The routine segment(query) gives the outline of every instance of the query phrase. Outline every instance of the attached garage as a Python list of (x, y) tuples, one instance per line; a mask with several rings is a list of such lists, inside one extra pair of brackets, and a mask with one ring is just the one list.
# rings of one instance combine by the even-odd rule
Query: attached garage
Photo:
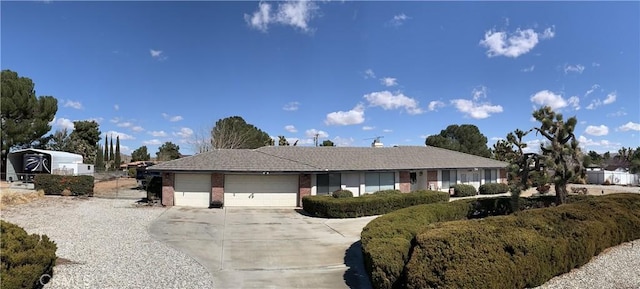
[(175, 183), (174, 198), (175, 206), (182, 206), (206, 208), (210, 207), (210, 199), (212, 187), (211, 184), (211, 174), (175, 174)]
[(224, 178), (224, 206), (228, 207), (241, 206), (270, 207), (292, 207), (297, 206), (298, 186), (298, 175), (239, 175), (227, 174)]

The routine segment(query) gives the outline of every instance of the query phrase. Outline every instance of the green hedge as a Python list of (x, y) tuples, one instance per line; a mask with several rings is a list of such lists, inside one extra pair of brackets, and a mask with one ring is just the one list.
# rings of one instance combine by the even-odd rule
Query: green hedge
[(411, 193), (395, 194), (369, 195), (351, 198), (336, 198), (325, 196), (307, 196), (303, 197), (302, 202), (303, 209), (311, 215), (320, 217), (337, 218), (350, 218), (383, 214), (400, 209), (416, 205), (441, 202), (447, 202), (449, 198), (448, 194), (443, 192), (427, 191), (417, 191)]
[(54, 195), (61, 195), (65, 189), (69, 190), (73, 195), (82, 195), (93, 196), (94, 188), (94, 177), (85, 175), (81, 176), (67, 176), (47, 174), (40, 174), (35, 176), (34, 181), (35, 190), (43, 190), (45, 194)]
[(351, 191), (347, 190), (338, 190), (334, 192), (333, 191), (332, 196), (335, 198), (349, 198), (353, 197), (353, 193)]
[[(512, 213), (510, 197), (500, 197), (496, 198), (489, 198), (460, 200), (447, 203), (429, 204), (410, 207), (389, 213), (372, 220), (362, 231), (361, 236), (362, 250), (366, 269), (369, 275), (374, 288), (397, 288), (410, 253), (412, 241), (418, 233), (424, 230), (431, 224), (438, 222), (483, 218), (489, 216), (498, 216)], [(542, 196), (530, 198), (520, 198), (520, 210), (553, 206), (555, 201), (555, 196)], [(590, 196), (568, 196), (567, 203), (594, 197)]]
[[(56, 258), (55, 252), (57, 248), (56, 244), (45, 235), (40, 236), (35, 234), (29, 235), (19, 226), (4, 221), (0, 221), (0, 257), (1, 261), (0, 270), (0, 278), (3, 289), (24, 288), (42, 288), (40, 281), (41, 276), (45, 274), (52, 276)], [(43, 278), (44, 282), (48, 282), (49, 278)]]
[(507, 216), (492, 217), (480, 220), (468, 220), (434, 224), (416, 236), (405, 271), (406, 277), (399, 286), (410, 288), (525, 288), (539, 286), (553, 277), (567, 272), (586, 263), (605, 249), (625, 242), (640, 238), (640, 194), (616, 194), (601, 197), (587, 198), (577, 202), (561, 206), (536, 210), (530, 210)]
[(509, 191), (509, 188), (507, 184), (501, 183), (490, 183), (486, 184), (480, 185), (479, 190), (479, 194), (484, 195), (489, 195), (505, 193)]
[(457, 184), (450, 187), (454, 189), (454, 196), (457, 197), (462, 197), (473, 196), (477, 195), (477, 192), (474, 186), (465, 184)]
[(383, 190), (377, 191), (372, 194), (376, 195), (388, 195), (399, 194), (403, 193), (399, 190), (395, 190), (396, 189), (392, 190)]

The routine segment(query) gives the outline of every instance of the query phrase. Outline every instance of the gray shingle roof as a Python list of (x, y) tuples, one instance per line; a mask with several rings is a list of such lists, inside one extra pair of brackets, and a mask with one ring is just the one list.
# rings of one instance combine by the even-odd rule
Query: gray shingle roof
[(491, 159), (439, 148), (427, 146), (409, 146), (374, 148), (368, 147), (324, 147), (272, 146), (255, 149), (222, 149), (162, 163), (148, 168), (152, 170), (167, 171), (210, 171), (233, 172), (306, 172), (339, 171), (396, 170), (439, 169), (470, 168), (505, 168), (507, 163)]

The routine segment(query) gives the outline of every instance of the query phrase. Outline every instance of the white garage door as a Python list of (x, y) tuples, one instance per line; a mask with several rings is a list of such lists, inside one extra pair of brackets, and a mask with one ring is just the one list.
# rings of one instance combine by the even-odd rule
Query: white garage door
[(298, 184), (298, 175), (225, 175), (224, 194), (224, 206), (258, 206), (271, 207), (284, 206), (288, 207), (293, 206), (297, 206)]
[(207, 208), (210, 206), (211, 184), (211, 175), (205, 174), (175, 174), (175, 183), (174, 202), (175, 206), (179, 206), (200, 207)]

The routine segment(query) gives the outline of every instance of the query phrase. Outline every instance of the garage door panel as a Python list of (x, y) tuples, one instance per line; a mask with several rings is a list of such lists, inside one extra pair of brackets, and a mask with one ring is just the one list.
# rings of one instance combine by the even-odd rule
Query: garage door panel
[(209, 207), (210, 203), (211, 181), (211, 176), (207, 174), (175, 174), (174, 198), (175, 206), (205, 207)]
[(298, 175), (225, 175), (224, 200), (225, 206), (297, 206), (298, 179)]

